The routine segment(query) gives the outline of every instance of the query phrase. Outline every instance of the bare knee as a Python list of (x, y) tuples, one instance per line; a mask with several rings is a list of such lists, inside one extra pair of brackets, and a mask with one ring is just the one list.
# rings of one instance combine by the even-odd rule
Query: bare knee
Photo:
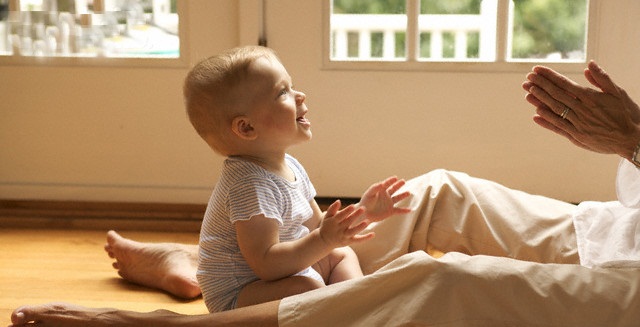
[(333, 267), (344, 261), (358, 261), (358, 258), (355, 252), (349, 247), (341, 247), (333, 249), (327, 257), (329, 265)]

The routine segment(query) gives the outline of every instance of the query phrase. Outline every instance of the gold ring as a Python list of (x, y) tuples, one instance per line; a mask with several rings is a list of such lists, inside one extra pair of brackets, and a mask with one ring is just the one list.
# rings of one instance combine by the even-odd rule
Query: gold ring
[(563, 112), (562, 112), (560, 116), (562, 119), (566, 119), (566, 118), (568, 114), (571, 110), (570, 108), (565, 106), (565, 108)]

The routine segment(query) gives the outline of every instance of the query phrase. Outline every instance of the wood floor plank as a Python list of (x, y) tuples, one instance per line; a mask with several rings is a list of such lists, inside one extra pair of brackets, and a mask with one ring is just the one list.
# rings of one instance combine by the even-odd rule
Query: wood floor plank
[[(10, 313), (21, 304), (37, 304), (55, 301), (62, 301), (95, 307), (109, 307), (140, 311), (150, 311), (162, 308), (186, 314), (206, 313), (206, 308), (201, 298), (194, 301), (182, 301), (162, 292), (130, 284), (120, 278), (111, 266), (112, 261), (103, 249), (106, 231), (15, 229), (0, 229), (0, 326), (8, 326)], [(176, 242), (196, 244), (198, 233), (132, 232), (128, 231), (122, 235), (142, 241), (159, 242)]]

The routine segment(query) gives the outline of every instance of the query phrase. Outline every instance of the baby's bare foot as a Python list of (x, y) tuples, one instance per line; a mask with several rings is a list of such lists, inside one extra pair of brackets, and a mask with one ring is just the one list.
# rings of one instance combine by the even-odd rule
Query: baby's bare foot
[(198, 249), (197, 245), (189, 245), (174, 243), (143, 243), (124, 238), (114, 231), (108, 231), (107, 236), (107, 242), (105, 249), (110, 257), (115, 259), (113, 266), (121, 277), (128, 281), (145, 286), (160, 289), (182, 298), (191, 299), (200, 295), (201, 291), (197, 282), (196, 277)]

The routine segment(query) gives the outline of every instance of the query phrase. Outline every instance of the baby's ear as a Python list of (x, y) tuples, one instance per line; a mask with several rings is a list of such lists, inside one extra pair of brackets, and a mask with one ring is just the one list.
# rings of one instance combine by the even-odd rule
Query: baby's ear
[(254, 128), (251, 124), (250, 119), (246, 116), (239, 116), (233, 119), (231, 128), (234, 134), (242, 139), (247, 140), (253, 140), (257, 138), (257, 134)]

